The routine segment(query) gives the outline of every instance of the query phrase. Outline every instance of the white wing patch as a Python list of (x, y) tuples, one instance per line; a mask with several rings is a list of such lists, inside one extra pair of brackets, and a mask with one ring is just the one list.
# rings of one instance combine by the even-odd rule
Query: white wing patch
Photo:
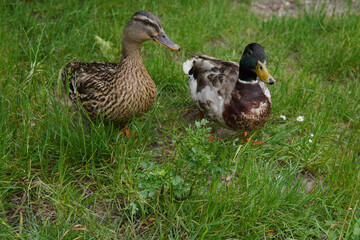
[[(224, 110), (224, 99), (220, 96), (216, 95), (218, 94), (212, 90), (210, 86), (205, 86), (201, 91), (197, 92), (196, 93), (196, 88), (194, 91), (195, 99), (192, 94), (193, 99), (199, 107), (200, 109), (205, 107), (207, 109), (205, 109), (207, 114), (210, 118), (215, 119), (221, 124), (225, 124), (225, 123), (223, 119), (222, 114)], [(200, 106), (199, 102), (205, 103)]]
[(260, 81), (259, 80), (259, 84), (263, 92), (268, 99), (269, 99), (269, 100), (271, 104), (271, 95), (269, 90), (264, 82)]
[(196, 95), (197, 87), (198, 83), (197, 85), (197, 80), (195, 79), (193, 75), (189, 75), (189, 86), (192, 99), (196, 102)]
[(193, 58), (189, 60), (186, 60), (183, 64), (183, 70), (185, 74), (189, 74), (189, 72), (193, 66), (193, 64), (194, 58)]

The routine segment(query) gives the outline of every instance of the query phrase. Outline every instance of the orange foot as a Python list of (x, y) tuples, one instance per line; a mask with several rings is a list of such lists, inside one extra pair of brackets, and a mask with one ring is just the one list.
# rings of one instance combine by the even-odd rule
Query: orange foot
[[(252, 145), (257, 145), (266, 144), (264, 142), (258, 141), (254, 141), (253, 140)], [(243, 132), (242, 136), (244, 139), (247, 135), (247, 132)], [(245, 140), (245, 142), (249, 142), (250, 140), (250, 138), (247, 138), (242, 140)]]
[(255, 142), (253, 142), (252, 145), (259, 145), (266, 144), (266, 143), (259, 141)]
[[(129, 128), (125, 125), (122, 127), (120, 128), (125, 130), (124, 131), (123, 133), (121, 129), (120, 134), (124, 133), (124, 135), (128, 138), (132, 137), (131, 136), (131, 129)], [(138, 136), (138, 133), (136, 132), (134, 132), (134, 136)]]

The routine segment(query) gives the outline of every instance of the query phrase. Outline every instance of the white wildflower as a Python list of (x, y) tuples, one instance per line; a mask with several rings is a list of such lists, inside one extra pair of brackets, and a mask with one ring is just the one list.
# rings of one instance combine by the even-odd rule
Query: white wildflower
[(281, 118), (284, 120), (286, 120), (286, 116), (284, 115), (280, 115), (280, 119)]
[(300, 122), (303, 122), (304, 120), (304, 116), (298, 116), (296, 120)]
[(312, 139), (309, 139), (309, 143), (312, 143), (313, 142)]

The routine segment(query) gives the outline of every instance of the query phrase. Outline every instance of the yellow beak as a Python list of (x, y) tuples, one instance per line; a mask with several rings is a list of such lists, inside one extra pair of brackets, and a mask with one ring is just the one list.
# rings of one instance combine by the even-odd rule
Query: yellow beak
[(252, 71), (254, 71), (256, 73), (260, 80), (271, 85), (275, 83), (276, 82), (272, 76), (271, 76), (266, 67), (266, 61), (263, 63), (262, 63), (259, 61), (258, 61), (256, 69)]

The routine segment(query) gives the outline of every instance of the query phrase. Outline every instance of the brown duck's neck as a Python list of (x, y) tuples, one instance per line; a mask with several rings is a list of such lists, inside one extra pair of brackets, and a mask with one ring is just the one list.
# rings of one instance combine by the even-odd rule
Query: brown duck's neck
[(142, 43), (135, 42), (131, 41), (126, 41), (124, 38), (122, 41), (122, 59), (129, 58), (127, 57), (136, 58), (140, 58), (141, 60), (140, 52), (142, 45)]
[(147, 71), (142, 59), (140, 55), (140, 51), (142, 44), (143, 43), (138, 43), (131, 41), (124, 41), (123, 39), (122, 44), (123, 42), (122, 49), (122, 55), (120, 63), (120, 68), (118, 71), (119, 77), (126, 75), (128, 79), (129, 77), (134, 82), (138, 81), (138, 80), (142, 79), (141, 81), (151, 79)]

